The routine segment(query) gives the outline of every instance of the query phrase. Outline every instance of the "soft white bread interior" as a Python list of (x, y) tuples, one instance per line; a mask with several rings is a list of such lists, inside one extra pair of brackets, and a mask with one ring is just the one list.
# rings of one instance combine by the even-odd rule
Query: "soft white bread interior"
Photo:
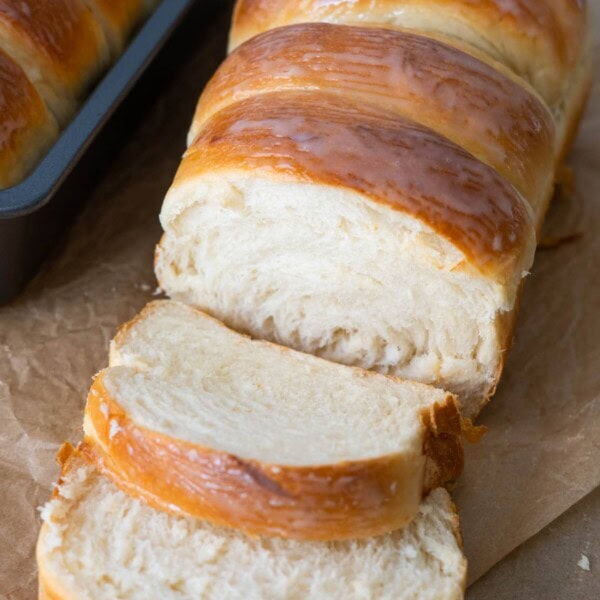
[(112, 345), (110, 368), (97, 375), (86, 406), (85, 433), (99, 467), (127, 490), (166, 510), (176, 510), (254, 532), (303, 539), (344, 539), (374, 535), (402, 527), (416, 515), (421, 498), (427, 491), (456, 477), (462, 468), (461, 424), (453, 396), (433, 388), (339, 365), (237, 334), (211, 318), (187, 306), (169, 301), (153, 302), (130, 324), (125, 326)]
[(475, 415), (496, 384), (511, 331), (510, 318), (522, 279), (532, 263), (535, 246), (534, 223), (528, 203), (495, 171), (443, 137), (387, 111), (319, 93), (291, 92), (253, 96), (218, 112), (206, 124), (186, 154), (162, 208), (161, 220), (165, 233), (156, 255), (156, 272), (161, 286), (172, 298), (194, 304), (238, 330), (335, 361), (432, 384), (458, 394), (466, 415)]
[(40, 574), (40, 597), (55, 600), (213, 600), (263, 600), (309, 600), (363, 598), (406, 600), (457, 600), (463, 597), (467, 562), (462, 554), (457, 515), (447, 493), (441, 489), (434, 491), (423, 503), (415, 520), (405, 530), (362, 541), (330, 542), (300, 542), (275, 538), (249, 537), (233, 530), (218, 528), (196, 519), (175, 516), (157, 511), (126, 495), (76, 456), (68, 461), (55, 496), (42, 511), (44, 522), (36, 549)]

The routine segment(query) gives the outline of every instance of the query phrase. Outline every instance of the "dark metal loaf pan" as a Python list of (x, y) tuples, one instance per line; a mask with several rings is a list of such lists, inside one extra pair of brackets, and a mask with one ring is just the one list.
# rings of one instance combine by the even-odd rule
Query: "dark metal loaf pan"
[[(113, 153), (123, 142), (142, 108), (145, 98), (158, 95), (170, 64), (176, 65), (180, 33), (189, 27), (184, 27), (166, 44), (169, 38), (184, 18), (204, 18), (211, 6), (219, 5), (219, 0), (163, 0), (134, 37), (124, 52), (95, 87), (75, 117), (36, 168), (25, 180), (13, 187), (0, 191), (0, 304), (5, 303), (14, 297), (35, 273), (44, 258), (65, 229), (110, 160)], [(154, 60), (161, 49), (158, 59)]]

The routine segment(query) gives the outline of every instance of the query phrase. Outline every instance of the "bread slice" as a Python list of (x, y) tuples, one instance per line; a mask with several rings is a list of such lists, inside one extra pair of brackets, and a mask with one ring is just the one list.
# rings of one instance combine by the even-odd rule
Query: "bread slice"
[(462, 554), (457, 515), (446, 491), (437, 489), (424, 501), (415, 520), (404, 530), (363, 541), (327, 542), (301, 542), (277, 538), (249, 537), (235, 530), (219, 528), (196, 519), (171, 515), (155, 510), (125, 494), (75, 455), (68, 460), (55, 496), (42, 510), (43, 524), (37, 547), (40, 582), (40, 598), (56, 600), (237, 600), (306, 600), (366, 598), (405, 600), (455, 600), (463, 597), (467, 562)]
[(416, 516), (422, 496), (461, 473), (463, 461), (460, 418), (454, 397), (439, 390), (332, 363), (237, 334), (211, 318), (181, 303), (165, 301), (151, 303), (133, 322), (125, 326), (112, 344), (111, 367), (97, 375), (86, 405), (85, 432), (91, 459), (123, 489), (164, 510), (185, 513), (250, 532), (300, 539), (328, 540), (366, 537), (401, 528)]

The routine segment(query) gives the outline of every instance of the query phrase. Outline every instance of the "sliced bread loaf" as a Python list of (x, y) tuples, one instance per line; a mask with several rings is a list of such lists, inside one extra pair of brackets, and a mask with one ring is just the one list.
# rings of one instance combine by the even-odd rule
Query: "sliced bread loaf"
[(75, 455), (69, 458), (54, 497), (42, 511), (44, 522), (38, 542), (37, 553), (40, 576), (40, 598), (59, 600), (137, 600), (257, 599), (284, 600), (336, 599), (453, 600), (462, 598), (466, 574), (466, 562), (461, 551), (457, 516), (447, 493), (441, 489), (432, 492), (421, 506), (417, 517), (406, 529), (369, 540), (337, 542), (301, 542), (276, 538), (248, 537), (236, 531), (216, 527), (200, 520), (165, 514), (129, 497)]
[(454, 396), (436, 389), (333, 363), (238, 334), (204, 314), (177, 302), (163, 301), (150, 304), (133, 322), (125, 326), (111, 346), (111, 367), (97, 375), (88, 398), (85, 417), (85, 430), (89, 458), (122, 488), (163, 510), (191, 515), (251, 532), (300, 539), (329, 540), (368, 537), (401, 528), (416, 516), (422, 496), (461, 473), (463, 461), (460, 418)]
[(337, 362), (435, 385), (459, 395), (466, 416), (476, 416), (496, 386), (512, 334), (514, 309), (522, 282), (532, 263), (535, 246), (535, 225), (530, 204), (496, 171), (438, 133), (386, 109), (351, 98), (305, 89), (255, 95), (217, 111), (204, 125), (186, 153), (160, 213), (165, 233), (157, 249), (155, 266), (159, 283), (170, 297), (199, 307), (234, 329)]

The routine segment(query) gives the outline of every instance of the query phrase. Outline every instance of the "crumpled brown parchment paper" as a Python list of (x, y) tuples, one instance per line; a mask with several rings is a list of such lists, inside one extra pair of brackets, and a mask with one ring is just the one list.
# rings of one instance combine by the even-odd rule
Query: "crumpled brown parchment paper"
[[(62, 441), (80, 439), (83, 406), (92, 375), (107, 364), (107, 346), (118, 325), (133, 316), (153, 295), (156, 285), (152, 269), (153, 248), (161, 233), (156, 215), (183, 151), (186, 128), (201, 87), (222, 58), (228, 24), (225, 10), (215, 24), (199, 31), (198, 48), (152, 108), (143, 126), (116, 159), (112, 169), (93, 193), (90, 202), (66, 241), (25, 293), (9, 306), (0, 308), (0, 599), (22, 600), (36, 598), (35, 542), (39, 526), (37, 507), (47, 499), (58, 471), (53, 456)], [(574, 242), (540, 252), (526, 288), (515, 341), (501, 387), (480, 420), (491, 429), (480, 444), (467, 449), (467, 467), (454, 493), (461, 513), (471, 582), (515, 548), (600, 484), (600, 200), (600, 76), (598, 72), (589, 109), (569, 161), (575, 170), (577, 191), (570, 199), (556, 201), (548, 218), (548, 236), (582, 233)], [(600, 7), (593, 6), (597, 35), (596, 54), (600, 48)]]

